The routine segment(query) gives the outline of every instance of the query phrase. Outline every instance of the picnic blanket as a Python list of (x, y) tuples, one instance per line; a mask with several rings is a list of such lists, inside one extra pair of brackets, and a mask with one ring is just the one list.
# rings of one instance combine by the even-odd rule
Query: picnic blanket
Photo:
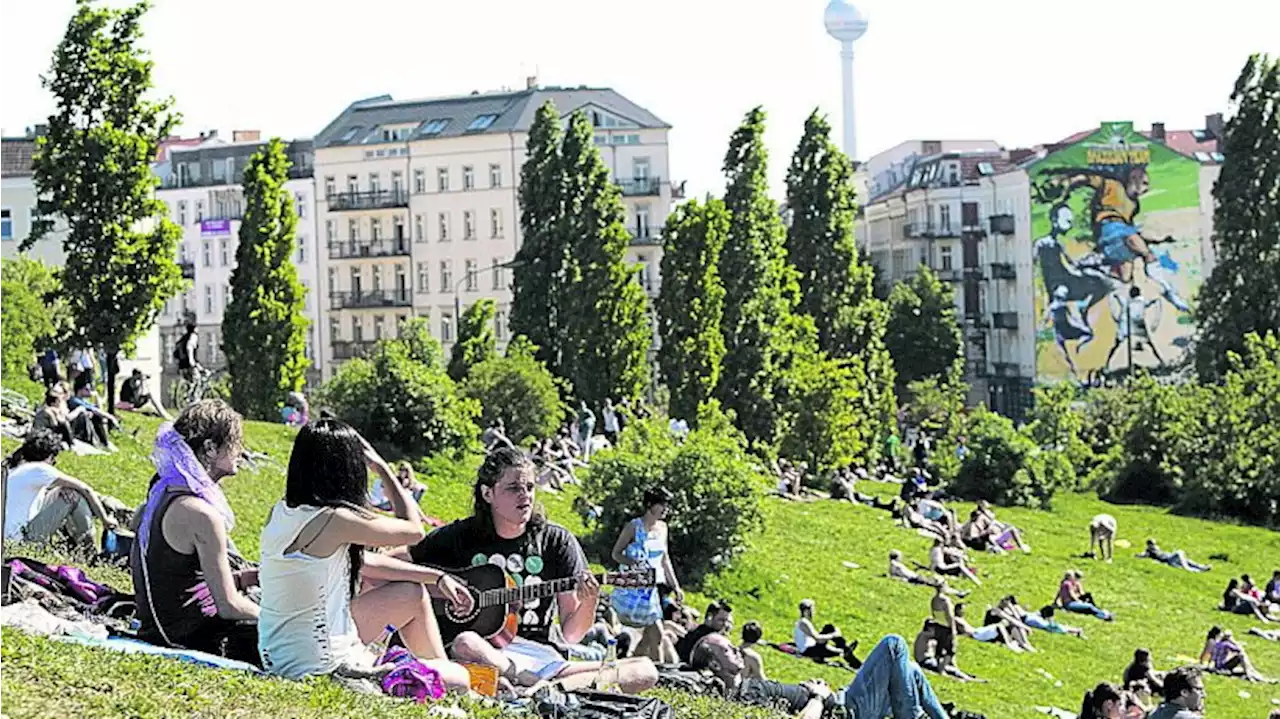
[(169, 658), (200, 666), (220, 669), (245, 671), (262, 675), (262, 671), (250, 664), (199, 651), (158, 646), (128, 637), (116, 636), (104, 638), (93, 638), (77, 635), (54, 635), (56, 640), (130, 654), (144, 654)]

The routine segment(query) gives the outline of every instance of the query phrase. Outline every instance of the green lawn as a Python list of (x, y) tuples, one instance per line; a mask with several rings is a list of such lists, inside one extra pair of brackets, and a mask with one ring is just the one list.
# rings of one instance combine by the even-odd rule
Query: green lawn
[[(1053, 513), (1000, 509), (1000, 516), (1023, 527), (1034, 554), (980, 558), (983, 585), (968, 598), (974, 620), (997, 597), (1014, 592), (1026, 607), (1049, 601), (1065, 568), (1082, 568), (1086, 585), (1118, 618), (1108, 625), (1088, 617), (1070, 616), (1067, 621), (1087, 628), (1088, 641), (1036, 633), (1039, 654), (1022, 655), (961, 639), (960, 666), (992, 682), (977, 686), (937, 677), (933, 683), (943, 699), (996, 719), (1036, 718), (1032, 705), (1055, 705), (1075, 711), (1084, 690), (1100, 680), (1117, 680), (1135, 647), (1149, 647), (1160, 670), (1179, 663), (1176, 657), (1197, 654), (1206, 628), (1217, 622), (1236, 631), (1265, 675), (1280, 675), (1280, 645), (1245, 635), (1253, 621), (1214, 611), (1227, 578), (1245, 571), (1263, 579), (1280, 563), (1280, 533), (1172, 516), (1153, 508), (1109, 506), (1087, 496), (1060, 497)], [(892, 524), (884, 512), (832, 502), (794, 504), (770, 498), (766, 508), (767, 528), (737, 567), (714, 579), (691, 602), (724, 595), (735, 605), (737, 625), (752, 619), (762, 622), (769, 640), (789, 641), (796, 603), (807, 596), (817, 600), (821, 620), (833, 621), (862, 643), (861, 655), (883, 634), (896, 631), (911, 640), (927, 612), (930, 590), (892, 582), (884, 577), (887, 550), (897, 548), (918, 561), (925, 561), (927, 541)], [(351, 694), (322, 679), (299, 684), (203, 670), (151, 658), (125, 658), (7, 632), (3, 634), (3, 691), (7, 716), (216, 716), (271, 717), (361, 715), (372, 717), (422, 715), (417, 708)], [(279, 425), (249, 424), (248, 446), (273, 457), (260, 468), (228, 480), (225, 487), (239, 519), (232, 536), (246, 555), (257, 555), (258, 536), (269, 506), (280, 497), (293, 432)], [(60, 457), (60, 468), (129, 503), (142, 502), (151, 472), (147, 454), (156, 423), (130, 418), (128, 427), (139, 429), (138, 439), (120, 439), (121, 452), (109, 457)], [(1218, 719), (1263, 719), (1280, 689), (1209, 676), (1209, 716)], [(428, 471), (428, 512), (449, 520), (469, 513), (473, 463), (431, 462)], [(1120, 537), (1136, 546), (1118, 550), (1114, 565), (1073, 558), (1086, 548), (1088, 518), (1104, 510), (1120, 519)], [(1166, 548), (1181, 547), (1203, 562), (1218, 552), (1231, 556), (1203, 576), (1132, 558), (1147, 535), (1158, 537)], [(765, 653), (766, 670), (775, 678), (796, 681), (818, 676), (837, 686), (848, 681), (849, 675), (775, 652)], [(677, 699), (683, 716), (745, 716), (720, 704)], [(569, 509), (570, 496), (543, 496), (551, 516), (579, 533), (583, 527)], [(127, 588), (126, 574), (97, 571), (95, 575)], [(891, 487), (863, 487), (890, 493)]]

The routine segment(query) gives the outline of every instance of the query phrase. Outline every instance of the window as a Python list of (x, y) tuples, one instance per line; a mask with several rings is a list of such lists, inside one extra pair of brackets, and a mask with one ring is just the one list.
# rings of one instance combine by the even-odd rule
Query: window
[(432, 119), (423, 125), (421, 132), (424, 135), (431, 135), (438, 134), (446, 128), (450, 121), (450, 119)]
[(304, 349), (304, 356), (310, 360), (314, 358), (314, 328), (308, 326), (308, 330), (306, 342)]
[(494, 321), (495, 327), (495, 337), (499, 340), (506, 340), (506, 313), (502, 311), (499, 311), (495, 313)]
[(502, 186), (502, 169), (500, 164), (489, 164), (489, 174), (490, 188), (498, 188)]
[(369, 175), (369, 187), (370, 193), (375, 195), (379, 193), (381, 189), (380, 184), (380, 174), (372, 171)]
[(403, 194), (403, 173), (399, 171), (392, 171), (391, 176), (391, 188), (393, 196), (399, 196)]
[(439, 213), (438, 218), (438, 237), (440, 242), (447, 242), (450, 240), (449, 233), (449, 213)]
[(326, 200), (336, 193), (336, 184), (334, 176), (326, 176), (324, 179), (324, 189)]
[(939, 211), (939, 218), (940, 229), (944, 232), (949, 232), (951, 227), (951, 209), (950, 205), (941, 205)]
[(357, 219), (351, 218), (348, 221), (348, 233), (349, 241), (354, 244), (354, 243), (359, 241), (359, 223)]
[(495, 114), (488, 114), (475, 117), (466, 129), (469, 131), (482, 131), (490, 127), (499, 116)]
[(341, 138), (340, 142), (349, 142), (353, 140), (362, 127), (356, 126), (347, 130)]
[(5, 240), (13, 240), (13, 222), (11, 210), (7, 208), (0, 209), (0, 239)]
[(305, 196), (301, 193), (295, 193), (295, 197), (297, 217), (300, 219), (306, 219), (306, 209)]
[(470, 292), (474, 292), (478, 290), (477, 276), (478, 270), (477, 261), (473, 259), (467, 259), (465, 262), (465, 273), (464, 280), (466, 291)]
[(409, 301), (409, 292), (408, 281), (405, 266), (402, 264), (395, 264), (395, 283), (394, 287), (397, 299), (401, 301)]
[(210, 240), (202, 240), (202, 266), (208, 268), (213, 267), (212, 256), (212, 248)]
[(476, 240), (474, 211), (468, 210), (463, 212), (464, 228), (464, 240)]
[(396, 327), (396, 336), (398, 337), (402, 334), (404, 325), (408, 320), (408, 315), (402, 314), (397, 316)]
[(326, 220), (326, 241), (331, 244), (337, 239), (336, 232), (336, 224), (334, 220)]
[(205, 341), (203, 344), (206, 350), (206, 360), (211, 364), (216, 363), (217, 349), (216, 335), (212, 332), (207, 332), (205, 336)]
[(352, 341), (357, 342), (363, 342), (363, 329), (361, 319), (358, 315), (351, 318), (351, 327)]
[(229, 305), (232, 298), (232, 289), (230, 284), (224, 285), (223, 300), (223, 309), (225, 310)]
[(362, 286), (362, 275), (360, 267), (350, 267), (350, 290), (353, 296), (361, 294)]
[(424, 230), (424, 222), (423, 217), (420, 213), (414, 216), (415, 234), (415, 240), (419, 242), (425, 241)]
[(633, 159), (633, 178), (639, 181), (643, 181), (649, 179), (650, 163), (649, 157), (638, 157)]
[(214, 311), (214, 290), (213, 286), (209, 284), (205, 284), (203, 288), (204, 292), (204, 302), (205, 314), (212, 314)]
[(639, 239), (647, 239), (650, 235), (650, 220), (649, 207), (646, 205), (641, 205), (636, 207), (635, 224), (635, 236)]
[(382, 267), (379, 265), (374, 265), (372, 269), (372, 291), (375, 293), (381, 292), (383, 288), (382, 275)]
[(305, 264), (307, 260), (307, 237), (300, 235), (297, 238), (297, 262), (300, 264)]
[(346, 191), (351, 194), (355, 194), (359, 191), (358, 182), (358, 176), (352, 174), (347, 176), (346, 187)]
[(197, 200), (195, 206), (195, 215), (194, 222), (197, 223), (202, 222), (204, 218), (204, 200)]
[(393, 217), (393, 232), (392, 236), (395, 242), (396, 249), (402, 251), (405, 249), (405, 242), (406, 240), (404, 222), (404, 218), (398, 215)]
[(462, 170), (463, 176), (463, 190), (473, 190), (475, 185), (474, 178), (474, 171), (472, 166), (463, 166)]
[(503, 269), (501, 266), (505, 262), (500, 258), (493, 258), (491, 262), (492, 278), (492, 290), (499, 290), (504, 289), (503, 282)]
[(417, 292), (421, 293), (425, 293), (429, 292), (429, 274), (428, 263), (420, 262), (417, 265)]
[(337, 283), (336, 276), (337, 272), (336, 268), (330, 267), (327, 271), (327, 284), (328, 292), (331, 296), (336, 292), (337, 288), (336, 281)]
[(425, 172), (421, 169), (415, 169), (413, 173), (414, 193), (425, 193)]
[(440, 292), (445, 293), (450, 292), (453, 284), (452, 277), (452, 264), (451, 260), (444, 260), (440, 262)]
[(640, 266), (640, 270), (637, 276), (639, 282), (646, 292), (651, 291), (651, 269), (648, 255), (644, 254), (637, 254), (637, 262)]
[(172, 364), (173, 347), (174, 337), (168, 334), (161, 334), (161, 340), (162, 344), (161, 351), (161, 357), (162, 361), (166, 366)]
[(491, 238), (501, 238), (503, 233), (502, 218), (502, 214), (500, 208), (492, 208), (490, 212), (491, 230)]
[(370, 219), (371, 241), (378, 242), (381, 238), (381, 219), (376, 217)]
[(437, 169), (437, 183), (439, 192), (447, 192), (449, 189), (449, 173), (448, 168), (442, 167)]
[(441, 314), (440, 335), (441, 342), (451, 342), (453, 339), (453, 317), (451, 312), (446, 312)]
[(940, 246), (940, 269), (943, 271), (949, 271), (953, 269), (953, 251), (952, 247), (948, 245)]
[(329, 317), (329, 334), (331, 342), (337, 342), (341, 341), (340, 323), (337, 317)]
[(384, 318), (381, 314), (374, 318), (374, 341), (383, 339), (384, 323)]
[(219, 238), (219, 254), (220, 266), (226, 268), (229, 264), (228, 238)]
[(182, 226), (186, 226), (187, 208), (187, 202), (184, 200), (180, 200), (177, 205), (177, 223)]

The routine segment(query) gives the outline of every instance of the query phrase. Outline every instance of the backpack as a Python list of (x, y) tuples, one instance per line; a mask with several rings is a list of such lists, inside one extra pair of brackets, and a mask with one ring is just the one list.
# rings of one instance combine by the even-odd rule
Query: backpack
[(16, 580), (36, 585), (89, 614), (127, 620), (134, 616), (136, 609), (133, 595), (123, 593), (109, 586), (92, 580), (79, 568), (65, 565), (50, 565), (24, 557), (15, 557), (4, 561), (4, 567), (8, 570), (11, 584)]
[(179, 367), (185, 369), (190, 367), (188, 352), (188, 348), (190, 343), (191, 333), (188, 333), (181, 336), (175, 344), (173, 352), (173, 358)]

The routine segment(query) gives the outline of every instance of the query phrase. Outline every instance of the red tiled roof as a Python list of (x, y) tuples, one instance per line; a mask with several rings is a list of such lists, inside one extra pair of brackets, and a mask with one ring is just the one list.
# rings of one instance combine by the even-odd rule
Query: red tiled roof
[(209, 138), (195, 137), (190, 138), (172, 137), (161, 141), (157, 154), (156, 162), (163, 162), (167, 160), (168, 152), (170, 148), (176, 148), (199, 145)]

